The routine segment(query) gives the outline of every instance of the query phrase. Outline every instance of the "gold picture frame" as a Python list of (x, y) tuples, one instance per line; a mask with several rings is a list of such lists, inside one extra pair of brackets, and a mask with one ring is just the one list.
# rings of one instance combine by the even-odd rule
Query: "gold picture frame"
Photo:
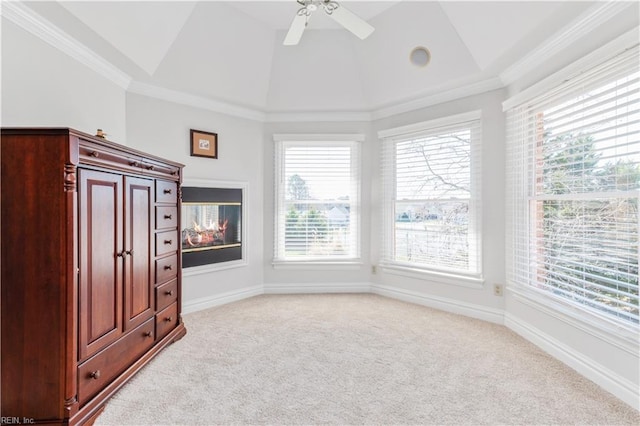
[(204, 131), (191, 129), (190, 132), (190, 155), (192, 156), (218, 159), (218, 137), (217, 133), (207, 132)]

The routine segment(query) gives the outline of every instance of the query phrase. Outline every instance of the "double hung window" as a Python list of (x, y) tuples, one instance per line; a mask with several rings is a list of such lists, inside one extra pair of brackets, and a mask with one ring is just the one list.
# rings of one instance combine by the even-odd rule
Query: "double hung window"
[(359, 171), (361, 135), (275, 135), (276, 193), (276, 207), (274, 261), (352, 261), (359, 258), (359, 211), (360, 175)]
[(509, 280), (511, 284), (536, 291), (575, 308), (621, 323), (638, 323), (638, 262), (640, 254), (638, 242), (640, 223), (638, 208), (640, 197), (640, 74), (638, 70), (638, 49), (634, 48), (565, 82), (560, 86), (524, 103), (508, 108), (508, 194), (510, 210), (509, 241), (508, 252), (510, 256)]
[(480, 184), (479, 177), (481, 128), (479, 112), (471, 112), (428, 122), (378, 132), (383, 141), (384, 234), (383, 264), (429, 271), (479, 276), (481, 271), (479, 224), (479, 204)]

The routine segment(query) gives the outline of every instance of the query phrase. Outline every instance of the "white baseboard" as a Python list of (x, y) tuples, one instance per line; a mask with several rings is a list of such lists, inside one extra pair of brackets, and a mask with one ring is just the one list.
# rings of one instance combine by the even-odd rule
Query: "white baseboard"
[(504, 311), (501, 309), (497, 309), (479, 305), (463, 302), (453, 299), (444, 298), (403, 289), (375, 284), (371, 284), (371, 291), (372, 293), (400, 300), (434, 308), (449, 312), (483, 320), (494, 323), (500, 324), (504, 324)]
[(217, 306), (237, 301), (262, 294), (264, 293), (262, 285), (258, 285), (254, 286), (248, 287), (232, 291), (213, 295), (197, 299), (183, 303), (182, 312), (183, 314), (187, 314)]
[(635, 409), (640, 411), (640, 393), (637, 385), (628, 380), (561, 342), (509, 313), (504, 313), (504, 325), (527, 340), (531, 342), (593, 382), (614, 395)]
[(360, 283), (325, 283), (321, 284), (317, 283), (264, 283), (264, 294), (296, 294), (339, 293), (371, 293), (371, 283), (365, 282)]

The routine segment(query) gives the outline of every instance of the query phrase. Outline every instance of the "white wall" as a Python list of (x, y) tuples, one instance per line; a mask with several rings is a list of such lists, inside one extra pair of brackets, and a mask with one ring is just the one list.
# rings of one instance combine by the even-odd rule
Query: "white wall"
[[(379, 267), (374, 279), (374, 291), (412, 301), (461, 313), (496, 322), (502, 322), (503, 297), (493, 296), (493, 284), (505, 284), (504, 255), (504, 186), (505, 124), (501, 104), (504, 98), (504, 93), (501, 89), (491, 92), (458, 100), (378, 120), (373, 123), (375, 132), (382, 130), (481, 109), (482, 119), (482, 153), (481, 174), (482, 186), (481, 203), (482, 273), (485, 285), (481, 288), (472, 288), (446, 283), (436, 277), (413, 278), (389, 273)], [(379, 216), (380, 194), (376, 193), (375, 205), (371, 208), (375, 215), (372, 228), (372, 239), (381, 236), (379, 229), (382, 225), (382, 220)], [(379, 164), (371, 163), (377, 188), (381, 178)], [(373, 159), (379, 161), (382, 142), (377, 140)], [(380, 253), (375, 251), (374, 262), (380, 258)]]
[(6, 19), (2, 17), (2, 65), (1, 92), (2, 112), (1, 116), (2, 126), (70, 127), (94, 135), (99, 127), (108, 133), (108, 139), (126, 144), (125, 90), (54, 47), (22, 29)]
[[(248, 196), (247, 201), (248, 214), (243, 241), (247, 248), (247, 266), (194, 275), (185, 275), (183, 279), (183, 305), (186, 312), (228, 301), (228, 294), (240, 294), (244, 291), (254, 294), (256, 285), (261, 289), (262, 282), (263, 236), (263, 176), (262, 123), (228, 116), (201, 109), (134, 94), (127, 94), (126, 102), (127, 114), (127, 136), (131, 147), (185, 164), (184, 180), (199, 179), (242, 182), (248, 184)], [(191, 129), (213, 132), (218, 134), (218, 159), (191, 157), (189, 143)]]

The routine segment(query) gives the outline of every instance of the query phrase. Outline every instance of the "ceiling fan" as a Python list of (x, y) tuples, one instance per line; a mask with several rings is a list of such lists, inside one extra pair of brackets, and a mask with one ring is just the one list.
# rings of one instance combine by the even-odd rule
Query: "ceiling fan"
[(284, 45), (297, 45), (301, 38), (311, 16), (316, 10), (320, 8), (324, 9), (325, 13), (346, 29), (361, 39), (367, 38), (374, 30), (372, 26), (337, 2), (332, 0), (295, 0), (303, 7), (298, 10), (296, 15), (283, 42)]

